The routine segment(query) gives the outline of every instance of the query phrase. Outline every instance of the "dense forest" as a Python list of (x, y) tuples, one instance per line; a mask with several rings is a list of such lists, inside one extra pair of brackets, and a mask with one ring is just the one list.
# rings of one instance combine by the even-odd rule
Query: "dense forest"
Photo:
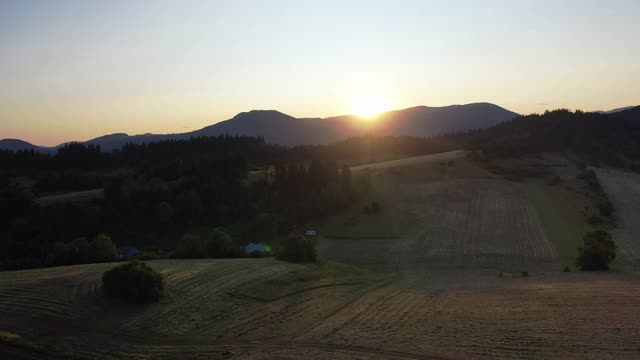
[[(104, 153), (97, 147), (69, 143), (52, 156), (31, 151), (3, 152), (0, 157), (2, 164), (1, 228), (3, 268), (21, 268), (74, 263), (90, 257), (55, 253), (66, 244), (85, 244), (102, 234), (107, 234), (119, 245), (133, 245), (148, 249), (174, 249), (179, 239), (187, 235), (199, 236), (223, 225), (237, 240), (225, 246), (239, 248), (240, 243), (253, 241), (270, 242), (285, 234), (294, 223), (300, 224), (344, 205), (353, 197), (348, 166), (341, 172), (336, 162), (307, 157), (305, 149), (293, 150), (266, 144), (261, 138), (222, 136), (125, 146), (120, 152)], [(51, 194), (68, 194), (93, 189), (102, 190), (101, 195), (88, 201), (74, 201), (70, 198), (43, 204), (40, 200)], [(248, 179), (250, 169), (265, 169), (252, 179)], [(219, 255), (234, 254), (238, 251), (221, 251)], [(69, 252), (82, 252), (74, 247)]]
[(488, 129), (468, 133), (464, 141), (465, 147), (481, 150), (488, 156), (519, 156), (525, 154), (544, 152), (566, 152), (575, 154), (594, 166), (601, 163), (611, 166), (639, 171), (640, 157), (640, 106), (628, 110), (612, 114), (605, 114), (577, 111), (573, 112), (563, 109), (546, 112), (542, 115), (536, 114), (518, 117), (513, 120)]
[[(93, 247), (98, 251), (109, 237), (119, 246), (132, 246), (165, 256), (191, 256), (184, 249), (200, 243), (210, 247), (209, 256), (239, 256), (239, 247), (252, 241), (276, 245), (294, 229), (353, 203), (360, 187), (353, 183), (348, 165), (462, 149), (472, 150), (483, 157), (509, 157), (541, 152), (569, 152), (594, 166), (605, 165), (640, 171), (640, 107), (612, 115), (558, 110), (520, 117), (487, 129), (427, 138), (362, 136), (328, 145), (287, 147), (268, 144), (261, 138), (229, 135), (126, 145), (118, 151), (104, 152), (97, 146), (69, 143), (52, 155), (29, 151), (0, 151), (0, 269), (10, 269), (60, 265), (101, 260), (101, 255), (86, 254)], [(86, 190), (98, 190), (92, 198), (74, 202), (73, 197)]]

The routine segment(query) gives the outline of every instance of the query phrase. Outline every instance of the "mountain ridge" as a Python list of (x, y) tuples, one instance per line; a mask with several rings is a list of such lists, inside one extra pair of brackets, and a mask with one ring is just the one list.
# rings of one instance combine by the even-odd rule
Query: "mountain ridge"
[(624, 111), (632, 109), (638, 106), (636, 105), (632, 106), (627, 106), (613, 109), (609, 110), (600, 110), (594, 112), (605, 114), (613, 114)]
[[(326, 144), (362, 134), (385, 135), (401, 135), (426, 137), (461, 131), (484, 128), (515, 118), (518, 114), (491, 103), (481, 102), (480, 103), (460, 104), (436, 107), (422, 105), (384, 112), (369, 120), (356, 115), (342, 115), (324, 118), (296, 118), (276, 110), (253, 110), (239, 113), (230, 119), (224, 120), (191, 132), (167, 134), (151, 134), (129, 135), (125, 133), (113, 133), (78, 143), (100, 145), (103, 151), (111, 151), (122, 147), (127, 143), (144, 143), (154, 141), (174, 139), (178, 140), (198, 136), (217, 136), (222, 134), (256, 136), (263, 137), (267, 142), (289, 146)], [(51, 152), (69, 142), (50, 148), (37, 146), (21, 140), (23, 143), (4, 144), (4, 140), (0, 140), (0, 149), (23, 150), (33, 149), (38, 151)]]

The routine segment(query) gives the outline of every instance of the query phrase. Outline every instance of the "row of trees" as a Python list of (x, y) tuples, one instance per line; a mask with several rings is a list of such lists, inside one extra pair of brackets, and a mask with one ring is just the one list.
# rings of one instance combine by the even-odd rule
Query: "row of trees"
[(176, 258), (189, 258), (193, 259), (202, 258), (215, 258), (238, 257), (243, 255), (239, 247), (234, 242), (230, 234), (221, 228), (215, 228), (210, 230), (205, 230), (198, 233), (187, 234), (182, 236), (173, 255)]
[(581, 270), (591, 271), (596, 270), (604, 270), (609, 269), (609, 266), (616, 257), (616, 253), (617, 247), (610, 233), (601, 229), (586, 233), (584, 240), (584, 246), (578, 249), (579, 253), (575, 263), (580, 267)]
[(77, 238), (68, 243), (60, 242), (56, 242), (46, 258), (45, 265), (50, 266), (57, 266), (90, 263), (110, 262), (116, 260), (116, 248), (110, 237), (104, 234), (100, 234), (89, 242), (84, 238)]

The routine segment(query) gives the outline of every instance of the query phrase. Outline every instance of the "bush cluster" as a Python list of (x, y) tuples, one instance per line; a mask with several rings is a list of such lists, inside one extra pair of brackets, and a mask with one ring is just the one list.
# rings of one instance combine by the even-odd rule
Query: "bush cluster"
[(77, 238), (68, 243), (56, 242), (47, 256), (45, 263), (48, 266), (56, 266), (89, 263), (110, 262), (116, 260), (116, 247), (109, 236), (102, 234), (98, 234), (90, 243), (84, 238)]
[(193, 259), (204, 258), (214, 258), (237, 257), (241, 255), (239, 248), (234, 242), (230, 234), (221, 228), (215, 228), (209, 231), (205, 231), (198, 234), (187, 234), (182, 237), (179, 242), (173, 257), (178, 258), (189, 258)]
[(164, 289), (164, 280), (161, 274), (156, 271), (146, 263), (138, 260), (117, 266), (105, 272), (102, 278), (104, 291), (109, 296), (123, 300), (127, 302), (143, 304), (155, 302), (161, 297)]
[(577, 178), (583, 180), (588, 184), (590, 188), (595, 194), (596, 200), (595, 198), (596, 205), (599, 210), (600, 215), (606, 217), (611, 216), (614, 211), (614, 207), (603, 188), (593, 170), (586, 170), (577, 175)]
[(315, 246), (315, 242), (311, 239), (295, 233), (292, 233), (284, 240), (282, 242), (280, 251), (277, 257), (278, 259), (293, 262), (315, 262), (317, 256)]
[(595, 270), (605, 270), (609, 268), (609, 264), (616, 258), (616, 246), (612, 238), (611, 234), (603, 230), (595, 230), (597, 231), (588, 232), (584, 238), (584, 247), (579, 249), (579, 255), (575, 263), (581, 268), (579, 269), (588, 271)]

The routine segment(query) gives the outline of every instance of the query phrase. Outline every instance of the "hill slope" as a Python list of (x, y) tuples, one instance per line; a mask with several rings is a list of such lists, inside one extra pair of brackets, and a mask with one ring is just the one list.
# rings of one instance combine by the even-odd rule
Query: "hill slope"
[(512, 121), (479, 131), (467, 137), (465, 147), (469, 149), (482, 149), (487, 154), (493, 156), (516, 156), (529, 153), (554, 152), (564, 152), (573, 153), (592, 160), (603, 161), (613, 166), (624, 167), (628, 159), (640, 159), (640, 106), (609, 115), (596, 113), (572, 112), (565, 110), (558, 110), (547, 112), (541, 115), (533, 114), (516, 118)]
[(617, 113), (623, 111), (631, 109), (637, 106), (624, 106), (626, 107), (622, 107), (613, 109), (606, 111), (603, 110), (595, 111), (596, 113), (611, 114)]
[(0, 150), (9, 150), (14, 151), (25, 150), (48, 151), (48, 148), (39, 147), (28, 142), (17, 139), (2, 139), (0, 142)]

